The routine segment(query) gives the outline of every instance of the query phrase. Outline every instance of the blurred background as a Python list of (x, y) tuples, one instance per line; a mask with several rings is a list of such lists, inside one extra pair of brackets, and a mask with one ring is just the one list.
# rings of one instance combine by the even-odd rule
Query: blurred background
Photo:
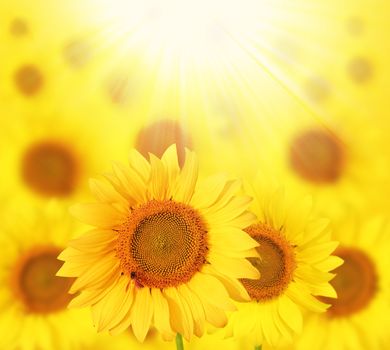
[[(70, 238), (85, 229), (68, 215), (67, 208), (74, 203), (91, 201), (87, 180), (110, 170), (112, 160), (125, 161), (129, 150), (135, 147), (146, 156), (151, 152), (160, 156), (170, 144), (177, 143), (179, 162), (183, 162), (185, 147), (195, 150), (199, 157), (202, 176), (222, 171), (251, 183), (260, 176), (267, 181), (281, 183), (288, 191), (301, 195), (312, 194), (316, 214), (328, 217), (335, 226), (347, 213), (354, 212), (361, 221), (375, 216), (388, 217), (390, 205), (390, 120), (390, 2), (386, 0), (295, 0), (207, 0), (150, 0), (141, 2), (130, 0), (69, 0), (61, 2), (46, 0), (15, 0), (0, 2), (0, 198), (0, 229), (2, 248), (0, 259), (0, 349), (79, 349), (174, 348), (173, 344), (162, 344), (156, 334), (151, 334), (146, 344), (140, 345), (129, 335), (117, 338), (95, 335), (90, 319), (81, 313), (70, 316), (57, 305), (42, 308), (44, 297), (58, 295), (59, 283), (53, 290), (49, 288), (50, 274), (45, 269), (38, 287), (26, 278), (26, 260), (36, 270), (38, 265), (31, 262), (39, 247), (63, 247)], [(193, 349), (242, 348), (235, 340), (223, 341), (219, 333), (186, 345)], [(32, 284), (30, 292), (21, 292), (14, 281), (19, 279)], [(31, 302), (40, 299), (42, 306), (32, 308)]]

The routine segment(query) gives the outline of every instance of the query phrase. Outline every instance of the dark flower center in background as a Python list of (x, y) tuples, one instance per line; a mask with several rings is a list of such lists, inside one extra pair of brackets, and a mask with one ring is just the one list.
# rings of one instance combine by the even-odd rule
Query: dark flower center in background
[(378, 285), (376, 270), (371, 258), (365, 253), (359, 249), (353, 248), (340, 247), (336, 250), (335, 254), (344, 260), (344, 264), (334, 270), (336, 277), (330, 282), (335, 289), (338, 295), (337, 299), (322, 297), (319, 299), (331, 305), (326, 314), (331, 317), (339, 317), (348, 316), (361, 310), (368, 306), (370, 302), (374, 297), (377, 290)]
[(27, 312), (42, 314), (51, 313), (65, 309), (73, 297), (67, 292), (74, 280), (55, 276), (63, 263), (56, 259), (61, 250), (55, 247), (37, 247), (29, 251), (21, 256), (14, 269), (12, 282), (14, 291), (16, 295), (23, 303)]
[(185, 147), (191, 148), (191, 141), (185, 132), (181, 124), (176, 121), (167, 119), (158, 121), (140, 130), (137, 136), (135, 147), (143, 156), (148, 157), (148, 152), (155, 154), (159, 159), (163, 155), (167, 148), (173, 144), (176, 144), (178, 157), (179, 165), (183, 166), (185, 158)]
[(30, 145), (25, 152), (23, 157), (21, 167), (22, 177), (25, 183), (32, 189), (39, 194), (45, 196), (58, 196), (62, 197), (70, 195), (75, 189), (78, 181), (79, 169), (77, 159), (71, 148), (53, 141), (44, 141)]
[(296, 173), (306, 180), (316, 183), (332, 183), (337, 181), (341, 176), (344, 169), (345, 161), (344, 148), (340, 141), (332, 134), (325, 130), (315, 129), (304, 132), (293, 140), (290, 148), (289, 161), (292, 168)]

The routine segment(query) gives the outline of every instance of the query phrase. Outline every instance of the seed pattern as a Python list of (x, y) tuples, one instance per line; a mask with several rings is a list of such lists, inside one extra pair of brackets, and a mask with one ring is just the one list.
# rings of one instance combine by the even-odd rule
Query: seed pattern
[(293, 248), (282, 235), (281, 233), (266, 225), (259, 223), (249, 227), (246, 232), (259, 243), (258, 252), (261, 258), (251, 258), (247, 259), (260, 271), (260, 279), (255, 280), (249, 279), (242, 279), (242, 282), (252, 300), (260, 302), (270, 300), (279, 296), (286, 288), (292, 279), (294, 270), (296, 265), (294, 255)]
[(188, 281), (206, 263), (207, 255), (207, 229), (199, 214), (190, 206), (172, 201), (159, 201), (153, 200), (132, 210), (126, 222), (118, 229), (119, 233), (117, 248), (117, 255), (121, 262), (122, 273), (129, 275), (136, 283), (137, 287), (165, 288), (179, 285)]

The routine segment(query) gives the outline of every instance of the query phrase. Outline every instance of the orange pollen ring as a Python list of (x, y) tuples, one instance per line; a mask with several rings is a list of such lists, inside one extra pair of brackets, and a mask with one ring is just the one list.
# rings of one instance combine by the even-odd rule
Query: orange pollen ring
[(366, 253), (359, 249), (347, 247), (340, 247), (336, 250), (335, 254), (344, 260), (344, 264), (334, 270), (336, 274), (335, 278), (330, 282), (335, 289), (338, 295), (337, 299), (324, 297), (321, 297), (320, 300), (331, 305), (327, 312), (328, 317), (342, 317), (351, 315), (362, 310), (369, 305), (371, 301), (375, 296), (378, 286), (378, 280), (375, 266), (372, 260)]
[(249, 235), (259, 243), (259, 247), (256, 248), (261, 258), (248, 258), (252, 265), (258, 269), (260, 273), (260, 279), (255, 280), (251, 279), (242, 279), (241, 281), (252, 300), (262, 302), (270, 300), (277, 297), (282, 294), (293, 278), (293, 273), (296, 266), (294, 251), (294, 247), (286, 240), (280, 232), (263, 223), (259, 223), (251, 226), (245, 230)]
[(202, 267), (206, 262), (208, 249), (207, 240), (207, 228), (199, 213), (190, 206), (172, 201), (162, 201), (153, 200), (131, 210), (127, 219), (118, 229), (119, 236), (116, 249), (117, 255), (120, 260), (121, 271), (135, 281), (138, 287), (163, 288), (176, 286), (188, 282), (196, 272), (200, 271)]
[(309, 130), (300, 135), (293, 140), (290, 148), (289, 159), (292, 169), (305, 180), (315, 183), (335, 183), (341, 176), (345, 166), (345, 154), (343, 145), (335, 136), (328, 132), (320, 129), (316, 130)]
[(63, 263), (56, 258), (63, 249), (51, 246), (43, 246), (41, 247), (35, 247), (26, 252), (19, 258), (14, 267), (11, 276), (11, 288), (17, 298), (21, 300), (26, 309), (26, 312), (38, 314), (46, 314), (64, 310), (73, 297), (68, 292), (74, 279), (60, 277), (56, 276), (57, 271), (59, 270)]
[(71, 148), (64, 144), (49, 140), (43, 140), (29, 146), (24, 153), (21, 164), (21, 174), (24, 182), (33, 190), (39, 194), (45, 196), (55, 196), (64, 197), (70, 195), (75, 189), (78, 183), (79, 169), (79, 163), (76, 156)]

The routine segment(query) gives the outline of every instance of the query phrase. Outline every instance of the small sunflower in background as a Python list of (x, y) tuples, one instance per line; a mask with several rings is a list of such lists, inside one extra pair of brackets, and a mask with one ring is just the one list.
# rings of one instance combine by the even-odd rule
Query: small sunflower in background
[[(46, 200), (52, 198), (57, 198), (63, 201), (73, 199), (85, 191), (87, 184), (87, 180), (91, 175), (95, 174), (102, 164), (109, 164), (106, 154), (112, 154), (116, 144), (120, 142), (118, 138), (107, 143), (102, 136), (108, 129), (104, 120), (97, 117), (84, 116), (78, 111), (69, 110), (58, 113), (35, 109), (34, 111), (21, 111), (25, 114), (16, 116), (12, 125), (6, 128), (8, 142), (10, 142), (6, 152), (2, 152), (1, 157), (3, 165), (2, 178), (2, 192), (9, 195), (19, 193), (27, 194), (30, 200)], [(115, 128), (111, 125), (111, 132), (115, 132)]]
[(170, 340), (179, 332), (189, 341), (194, 334), (199, 337), (204, 334), (206, 321), (216, 327), (224, 327), (227, 322), (226, 311), (235, 311), (235, 306), (231, 299), (248, 300), (248, 295), (239, 278), (259, 278), (258, 270), (245, 258), (258, 255), (254, 248), (259, 244), (241, 229), (253, 223), (255, 216), (246, 210), (252, 198), (238, 194), (241, 182), (227, 179), (225, 175), (217, 175), (198, 182), (198, 166), (195, 154), (187, 150), (184, 164), (181, 170), (178, 164), (176, 146), (170, 146), (160, 159), (150, 153), (150, 163), (135, 150), (130, 153), (128, 167), (114, 162), (113, 173), (106, 176), (109, 182), (95, 180), (91, 184), (91, 188), (99, 202), (74, 206), (73, 215), (96, 228), (69, 243), (69, 247), (60, 254), (59, 258), (65, 262), (58, 275), (76, 278), (70, 291), (79, 294), (71, 302), (71, 306), (91, 306), (94, 323), (98, 331), (108, 331), (113, 335), (121, 333), (130, 327), (138, 340), (143, 342), (151, 327), (155, 327), (165, 339)]
[(334, 254), (343, 259), (344, 263), (335, 270), (336, 276), (331, 282), (338, 295), (338, 299), (321, 298), (319, 299), (332, 305), (323, 315), (307, 315), (302, 335), (296, 340), (296, 350), (317, 349), (325, 350), (368, 349), (384, 349), (388, 347), (390, 340), (388, 329), (390, 322), (390, 314), (389, 291), (390, 281), (389, 266), (390, 232), (388, 222), (384, 218), (376, 217), (365, 218), (356, 212), (350, 212), (334, 222), (334, 237), (341, 242)]
[(366, 206), (366, 201), (371, 200), (373, 210), (381, 208), (376, 203), (383, 203), (379, 199), (382, 195), (383, 188), (386, 188), (386, 160), (383, 150), (386, 146), (384, 132), (367, 121), (350, 118), (340, 118), (339, 120), (322, 124), (318, 122), (304, 122), (290, 125), (282, 130), (279, 144), (270, 145), (269, 159), (265, 161), (266, 166), (259, 164), (260, 169), (270, 169), (270, 161), (272, 165), (273, 175), (277, 177), (296, 193), (309, 193), (313, 195), (316, 209), (323, 215), (332, 215), (342, 210), (339, 199), (362, 208)]
[(238, 312), (232, 313), (227, 330), (227, 334), (247, 341), (249, 347), (271, 346), (272, 347), (283, 346), (291, 343), (294, 335), (302, 330), (302, 313), (308, 310), (318, 313), (324, 313), (329, 305), (319, 300), (318, 296), (336, 298), (335, 291), (329, 282), (335, 276), (331, 271), (342, 263), (341, 259), (331, 255), (339, 243), (331, 240), (331, 232), (328, 225), (328, 220), (322, 219), (317, 219), (311, 215), (311, 202), (309, 198), (290, 201), (281, 189), (263, 188), (259, 184), (254, 190), (254, 198), (253, 211), (258, 217), (258, 221), (244, 230), (260, 244), (257, 250), (260, 257), (248, 258), (252, 265), (258, 269), (261, 276), (258, 280), (245, 279), (241, 280), (251, 298), (250, 302), (238, 304)]
[(70, 310), (66, 307), (73, 297), (68, 292), (72, 281), (65, 278), (57, 277), (56, 273), (63, 263), (56, 258), (78, 227), (70, 220), (68, 212), (60, 207), (58, 203), (52, 202), (42, 209), (34, 208), (29, 211), (15, 209), (15, 203), (9, 206), (7, 213), (8, 218), (19, 218), (2, 225), (0, 239), (2, 250), (2, 258), (0, 262), (0, 310), (0, 349), (9, 349), (27, 350), (36, 349), (49, 350), (56, 349), (74, 349), (93, 341), (95, 334), (87, 313), (82, 310)]

